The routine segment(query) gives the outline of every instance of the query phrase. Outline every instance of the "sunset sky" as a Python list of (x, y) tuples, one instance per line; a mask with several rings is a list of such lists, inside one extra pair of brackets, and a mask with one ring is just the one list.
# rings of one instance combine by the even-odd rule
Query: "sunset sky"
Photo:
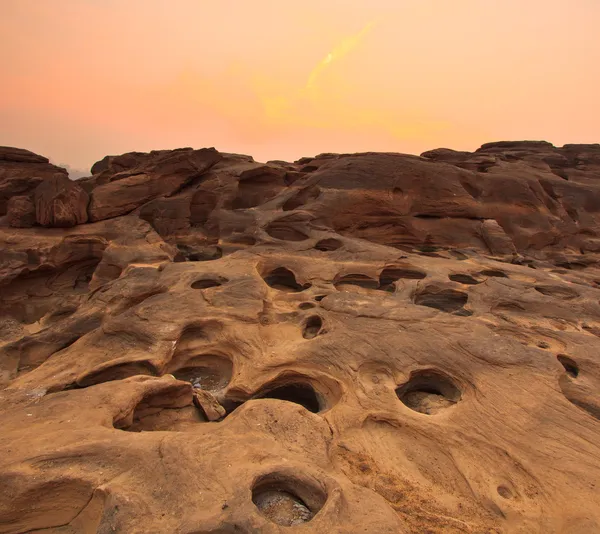
[(26, 148), (50, 157), (53, 162), (84, 170), (107, 154), (186, 146), (215, 146), (218, 150), (251, 154), (256, 160), (293, 159), (322, 152), (389, 151), (416, 153), (442, 146), (471, 151), (487, 141), (510, 139), (545, 139), (555, 144), (600, 142), (600, 0), (49, 0), (0, 0), (0, 55), (3, 75), (0, 85), (0, 144)]

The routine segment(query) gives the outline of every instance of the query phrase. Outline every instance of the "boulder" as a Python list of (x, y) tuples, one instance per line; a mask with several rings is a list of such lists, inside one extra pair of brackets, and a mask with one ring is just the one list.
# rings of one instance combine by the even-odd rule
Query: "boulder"
[(36, 220), (41, 226), (50, 227), (70, 227), (87, 222), (87, 208), (89, 196), (77, 183), (62, 175), (56, 175), (40, 183), (34, 191), (34, 197)]
[(199, 178), (223, 157), (213, 148), (196, 150), (188, 149), (141, 154), (134, 153), (120, 159), (107, 160), (93, 166), (93, 170), (102, 170), (96, 178), (96, 186), (92, 189), (88, 213), (91, 221), (97, 221), (126, 214), (155, 198), (172, 195), (194, 180)]
[(68, 177), (68, 172), (63, 168), (50, 164), (47, 158), (26, 150), (10, 147), (0, 147), (0, 216), (7, 214), (8, 202), (11, 197), (29, 195), (41, 183), (46, 179), (56, 176)]

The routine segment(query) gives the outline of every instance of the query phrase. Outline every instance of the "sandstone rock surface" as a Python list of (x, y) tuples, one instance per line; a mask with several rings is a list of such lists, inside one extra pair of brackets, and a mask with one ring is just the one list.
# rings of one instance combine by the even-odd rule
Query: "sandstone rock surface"
[(87, 222), (88, 218), (87, 211), (89, 196), (80, 185), (61, 175), (56, 175), (40, 183), (34, 191), (34, 198), (37, 224), (48, 227), (70, 227)]
[[(600, 533), (600, 225), (600, 145), (567, 145), (559, 149), (546, 142), (490, 142), (473, 153), (439, 149), (417, 156), (387, 153), (326, 154), (293, 162), (256, 163), (250, 156), (189, 149), (108, 156), (92, 167), (92, 176), (67, 185), (43, 157), (18, 149), (0, 149), (0, 186), (9, 212), (0, 225), (0, 533), (170, 533), (195, 534), (314, 532), (357, 533)], [(31, 200), (41, 191), (45, 204), (37, 211), (51, 227), (27, 226)]]

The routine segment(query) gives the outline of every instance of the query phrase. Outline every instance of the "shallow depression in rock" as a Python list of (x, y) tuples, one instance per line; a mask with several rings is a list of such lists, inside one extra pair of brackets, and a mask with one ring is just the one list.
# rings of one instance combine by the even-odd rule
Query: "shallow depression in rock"
[(284, 526), (295, 526), (311, 521), (315, 515), (319, 512), (325, 503), (327, 498), (326, 494), (319, 488), (314, 487), (296, 479), (275, 475), (270, 475), (257, 482), (252, 490), (252, 501), (262, 515), (274, 523)]
[(196, 388), (214, 392), (224, 389), (229, 383), (231, 379), (233, 368), (232, 362), (228, 359), (220, 356), (212, 355), (205, 355), (196, 357), (184, 364), (184, 366), (172, 372), (173, 376), (179, 380), (190, 382)]
[(436, 414), (455, 405), (461, 398), (461, 392), (450, 377), (439, 371), (435, 370), (425, 370), (412, 373), (409, 381), (397, 389), (396, 393), (398, 397), (405, 405), (413, 410), (424, 414), (431, 415)]

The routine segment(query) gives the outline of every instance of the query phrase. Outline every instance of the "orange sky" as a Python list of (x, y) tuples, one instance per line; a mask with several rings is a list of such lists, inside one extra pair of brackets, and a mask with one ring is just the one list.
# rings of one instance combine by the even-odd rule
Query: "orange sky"
[(416, 153), (441, 146), (471, 150), (488, 141), (507, 139), (546, 139), (556, 144), (600, 141), (600, 0), (261, 0), (1, 0), (0, 53), (3, 75), (0, 82), (0, 144), (27, 148), (75, 168), (86, 168), (106, 154), (163, 148), (215, 146), (218, 150), (253, 154), (256, 160), (293, 159), (322, 152), (376, 150)]

